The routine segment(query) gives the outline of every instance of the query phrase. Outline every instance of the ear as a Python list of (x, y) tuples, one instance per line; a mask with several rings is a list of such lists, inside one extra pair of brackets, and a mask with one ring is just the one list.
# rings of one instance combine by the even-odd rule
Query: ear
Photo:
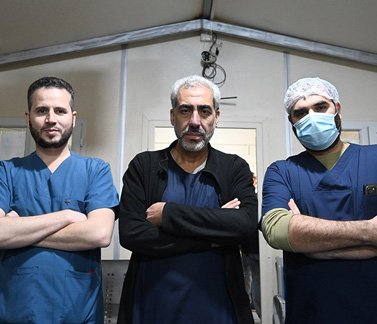
[(339, 101), (337, 104), (336, 102), (336, 109), (337, 107), (338, 114), (340, 118), (341, 119), (342, 119), (341, 110), (341, 105)]
[(215, 113), (216, 123), (215, 122), (215, 127), (217, 128), (219, 124), (220, 111), (218, 108)]
[(293, 127), (294, 121), (292, 121), (292, 119), (291, 110), (287, 117), (288, 119), (288, 120)]
[(26, 111), (25, 114), (25, 116), (27, 128), (29, 128), (30, 119), (30, 115), (28, 111)]
[(175, 122), (174, 124), (175, 118), (174, 110), (172, 108), (170, 111), (170, 121), (172, 126), (174, 126)]
[(72, 114), (73, 116), (73, 128), (74, 128), (76, 124), (77, 112), (75, 111), (74, 110)]

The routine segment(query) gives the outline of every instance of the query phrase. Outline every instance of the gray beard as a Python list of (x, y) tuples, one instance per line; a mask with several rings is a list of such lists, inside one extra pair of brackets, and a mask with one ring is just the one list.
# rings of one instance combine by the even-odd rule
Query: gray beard
[[(176, 135), (180, 144), (186, 151), (193, 152), (198, 152), (205, 148), (209, 142), (212, 137), (214, 133), (215, 128), (213, 128), (211, 132), (207, 134), (203, 133), (201, 130), (200, 133), (204, 135), (202, 140), (198, 143), (194, 142), (190, 143), (191, 142), (184, 139), (185, 131), (180, 134), (177, 133), (176, 128), (175, 131)], [(188, 131), (191, 131), (190, 127)]]

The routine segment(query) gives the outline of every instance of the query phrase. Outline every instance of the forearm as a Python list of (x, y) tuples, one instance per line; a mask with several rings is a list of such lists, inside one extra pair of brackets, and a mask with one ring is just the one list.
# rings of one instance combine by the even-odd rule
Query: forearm
[(103, 208), (104, 209), (99, 209), (89, 213), (88, 217), (85, 221), (71, 224), (55, 232), (36, 243), (34, 246), (69, 251), (77, 251), (94, 249), (107, 247), (111, 242), (113, 232), (115, 215), (111, 209)]
[(288, 229), (288, 237), (290, 244), (295, 252), (308, 253), (314, 253), (330, 251), (353, 247), (369, 245), (377, 245), (377, 229), (374, 223), (367, 220), (355, 221), (338, 221), (322, 219), (299, 214), (293, 216), (290, 221)]
[(61, 211), (42, 215), (18, 217), (6, 217), (3, 212), (0, 221), (0, 248), (5, 249), (14, 249), (32, 245), (41, 240), (42, 240), (53, 233), (75, 222), (78, 222), (82, 220), (81, 216), (78, 213), (71, 210), (63, 210)]
[(174, 234), (170, 234), (164, 231), (157, 225), (147, 219), (148, 215), (147, 210), (151, 207), (145, 205), (144, 198), (140, 195), (136, 197), (132, 196), (137, 192), (143, 192), (139, 190), (128, 191), (126, 184), (123, 189), (119, 212), (119, 234), (121, 246), (133, 252), (154, 257), (167, 257), (185, 253), (195, 252), (207, 250), (212, 246), (209, 243), (203, 240), (180, 237)]
[[(120, 241), (122, 246), (133, 252), (153, 257), (169, 257), (185, 253), (191, 253), (205, 251), (211, 249), (211, 244), (203, 240), (188, 238), (178, 237), (164, 233), (161, 233), (158, 238), (152, 235), (152, 239), (149, 235), (145, 234), (137, 238), (121, 238)], [(160, 229), (156, 230), (160, 232)]]
[[(308, 216), (300, 215), (297, 208), (290, 212), (283, 208), (277, 208), (266, 213), (262, 220), (262, 231), (266, 240), (272, 247), (291, 252), (298, 252), (305, 253), (308, 257), (323, 259), (365, 259), (377, 256), (377, 248), (370, 243), (374, 235), (373, 224), (367, 224), (366, 221), (357, 221), (349, 222), (320, 219)], [(364, 236), (358, 232), (363, 230)], [(298, 213), (293, 216), (292, 213)], [(357, 227), (364, 227), (362, 229)]]
[(213, 208), (197, 207), (173, 203), (166, 203), (162, 219), (162, 229), (166, 232), (184, 237), (198, 238), (213, 243), (220, 245), (229, 245), (240, 244), (248, 239), (252, 236), (257, 234), (257, 225), (258, 219), (256, 206), (243, 207), (241, 199), (241, 205), (239, 209), (221, 208)]
[(122, 211), (122, 205), (121, 207), (119, 223), (120, 244), (125, 248), (137, 253), (154, 257), (167, 257), (185, 253), (202, 251), (210, 249), (211, 244), (203, 240), (195, 238), (187, 238), (178, 236), (164, 232), (161, 228), (153, 224), (146, 220), (144, 215), (131, 212)]

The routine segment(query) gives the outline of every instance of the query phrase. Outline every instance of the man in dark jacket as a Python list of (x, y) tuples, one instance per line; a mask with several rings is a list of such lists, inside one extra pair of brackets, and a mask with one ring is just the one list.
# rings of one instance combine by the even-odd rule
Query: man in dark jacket
[(119, 228), (121, 245), (133, 252), (123, 288), (118, 323), (149, 324), (153, 323), (176, 324), (186, 323), (207, 324), (240, 324), (254, 322), (244, 284), (239, 245), (257, 237), (257, 200), (253, 184), (253, 176), (247, 163), (236, 155), (225, 154), (212, 148), (209, 142), (219, 121), (219, 112), (220, 91), (215, 84), (199, 76), (192, 76), (177, 81), (172, 87), (170, 119), (178, 139), (165, 150), (138, 154), (131, 162), (123, 178), (124, 185), (121, 199)]

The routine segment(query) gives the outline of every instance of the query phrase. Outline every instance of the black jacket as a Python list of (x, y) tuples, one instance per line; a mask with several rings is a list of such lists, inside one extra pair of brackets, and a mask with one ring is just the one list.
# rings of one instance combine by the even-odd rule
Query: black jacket
[(221, 246), (225, 262), (228, 289), (234, 306), (237, 323), (253, 323), (248, 297), (245, 291), (239, 245), (252, 239), (257, 241), (257, 200), (253, 183), (253, 177), (248, 165), (245, 161), (236, 155), (226, 154), (209, 146), (209, 153), (206, 165), (202, 172), (207, 172), (215, 179), (220, 206), (235, 198), (241, 200), (240, 209), (211, 208), (197, 207), (169, 202), (165, 204), (163, 212), (163, 220), (160, 228), (147, 221), (145, 213), (146, 209), (154, 203), (160, 201), (168, 181), (167, 169), (169, 152), (177, 143), (173, 142), (168, 149), (152, 152), (144, 152), (137, 155), (131, 162), (123, 178), (123, 189), (121, 197), (119, 223), (120, 242), (122, 246), (133, 251), (123, 288), (118, 319), (119, 324), (131, 324), (133, 299), (133, 287), (139, 264), (139, 257), (143, 255), (155, 257), (167, 257), (185, 253), (208, 250), (213, 244)]

